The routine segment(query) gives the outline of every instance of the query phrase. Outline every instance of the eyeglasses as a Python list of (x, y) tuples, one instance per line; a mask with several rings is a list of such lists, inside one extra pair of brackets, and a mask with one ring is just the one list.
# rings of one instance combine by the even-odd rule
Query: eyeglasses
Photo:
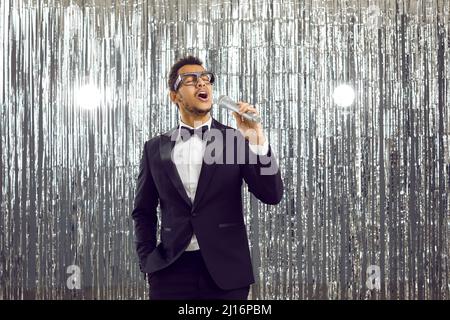
[(180, 85), (180, 83), (186, 86), (193, 86), (197, 85), (198, 81), (199, 78), (207, 84), (213, 84), (215, 80), (214, 74), (211, 72), (206, 71), (202, 72), (197, 72), (185, 73), (178, 75), (178, 77), (174, 85), (174, 90), (177, 91)]

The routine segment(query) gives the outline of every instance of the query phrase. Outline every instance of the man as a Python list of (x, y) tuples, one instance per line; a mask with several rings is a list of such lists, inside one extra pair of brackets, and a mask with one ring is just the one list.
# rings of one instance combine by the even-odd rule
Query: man
[[(246, 112), (258, 115), (258, 111), (247, 103), (239, 102), (239, 114), (233, 112), (239, 131), (222, 124), (211, 117), (214, 75), (206, 70), (199, 59), (189, 56), (178, 61), (172, 66), (169, 76), (170, 99), (177, 105), (180, 117), (178, 126), (166, 133), (155, 137), (145, 143), (139, 171), (134, 208), (132, 214), (135, 224), (136, 246), (142, 272), (147, 273), (150, 287), (150, 299), (226, 299), (243, 300), (247, 299), (250, 284), (254, 282), (248, 239), (243, 214), (241, 188), (244, 179), (249, 189), (258, 199), (267, 204), (278, 204), (282, 198), (283, 186), (279, 170), (260, 123), (246, 120), (241, 115)], [(159, 201), (161, 212), (161, 241), (157, 246), (157, 209)], [(263, 172), (270, 167), (276, 170)], [(250, 161), (252, 157), (257, 161)]]

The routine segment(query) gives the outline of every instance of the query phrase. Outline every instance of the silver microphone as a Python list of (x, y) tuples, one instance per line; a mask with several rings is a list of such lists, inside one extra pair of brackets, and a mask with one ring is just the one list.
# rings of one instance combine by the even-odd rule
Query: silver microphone
[[(235, 112), (239, 113), (239, 108), (236, 102), (235, 102), (230, 98), (227, 96), (223, 95), (218, 98), (218, 102), (217, 103), (219, 107), (228, 109)], [(251, 113), (243, 113), (241, 116), (250, 121), (259, 122), (261, 122), (261, 118), (258, 116)]]

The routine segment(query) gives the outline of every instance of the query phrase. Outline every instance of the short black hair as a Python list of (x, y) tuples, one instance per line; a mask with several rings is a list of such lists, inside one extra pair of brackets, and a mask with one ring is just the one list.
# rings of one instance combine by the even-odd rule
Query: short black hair
[(178, 77), (178, 70), (184, 66), (185, 65), (198, 65), (202, 66), (203, 62), (198, 58), (193, 56), (187, 56), (180, 59), (173, 65), (172, 66), (169, 74), (168, 85), (170, 90), (172, 91), (176, 91), (174, 87), (176, 81)]

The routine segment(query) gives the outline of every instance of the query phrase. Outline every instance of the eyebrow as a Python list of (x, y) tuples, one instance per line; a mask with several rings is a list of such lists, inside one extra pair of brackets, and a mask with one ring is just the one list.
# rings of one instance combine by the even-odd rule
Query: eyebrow
[(186, 72), (178, 74), (178, 75), (191, 74), (200, 74), (206, 72), (210, 72), (206, 70), (202, 70), (204, 71), (199, 71), (195, 72), (197, 71)]

